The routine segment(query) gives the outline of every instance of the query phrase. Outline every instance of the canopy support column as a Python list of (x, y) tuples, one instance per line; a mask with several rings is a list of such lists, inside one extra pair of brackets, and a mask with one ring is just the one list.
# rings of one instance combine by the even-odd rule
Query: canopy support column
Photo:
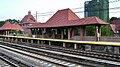
[(61, 39), (65, 38), (64, 37), (64, 32), (65, 31), (61, 30)]
[(81, 26), (80, 29), (80, 40), (82, 41), (84, 38), (85, 30), (85, 26)]
[(74, 31), (73, 28), (71, 32), (73, 32), (71, 34), (71, 38), (75, 37), (74, 36)]
[(7, 31), (5, 31), (5, 35), (7, 35)]
[(101, 31), (101, 25), (96, 25), (96, 41), (100, 41)]
[(70, 38), (70, 28), (68, 28), (68, 41)]
[(42, 38), (44, 38), (45, 29), (46, 28), (42, 29)]
[(52, 34), (52, 38), (55, 39), (55, 30), (53, 30)]

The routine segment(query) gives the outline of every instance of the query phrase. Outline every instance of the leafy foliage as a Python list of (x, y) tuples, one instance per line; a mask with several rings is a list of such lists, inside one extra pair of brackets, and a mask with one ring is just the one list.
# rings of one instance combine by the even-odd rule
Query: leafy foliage
[(0, 21), (0, 27), (2, 27), (4, 25), (5, 21)]
[(22, 34), (22, 31), (18, 30), (20, 31), (11, 30), (10, 33), (13, 34), (17, 35), (18, 34)]
[[(112, 36), (112, 32), (109, 27), (108, 25), (104, 25), (106, 26), (102, 26), (101, 29), (101, 36)], [(89, 36), (95, 36), (95, 31), (96, 33), (95, 26), (87, 26), (86, 29), (86, 35)]]
[(89, 36), (95, 36), (95, 26), (86, 26), (86, 35)]
[(8, 21), (13, 24), (18, 24), (19, 22), (19, 20), (12, 19), (8, 19), (5, 21)]
[(111, 30), (110, 29), (108, 25), (106, 25), (102, 27), (101, 30), (101, 35), (104, 36), (112, 36), (113, 35)]
[(118, 20), (120, 18), (115, 17), (111, 17), (109, 21), (110, 21), (111, 24), (113, 20)]

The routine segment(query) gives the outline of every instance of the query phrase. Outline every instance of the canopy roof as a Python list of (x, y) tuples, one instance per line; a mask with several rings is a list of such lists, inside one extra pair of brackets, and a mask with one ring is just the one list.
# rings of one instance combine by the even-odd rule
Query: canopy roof
[(110, 23), (110, 26), (111, 30), (115, 33), (117, 33), (117, 31), (120, 31), (120, 20), (113, 20), (111, 25)]
[(20, 25), (16, 24), (11, 24), (8, 20), (0, 29), (1, 30), (14, 30), (19, 31), (17, 30), (24, 31)]
[(115, 29), (117, 29), (115, 24), (110, 24), (110, 26), (111, 30), (115, 33), (117, 33), (117, 30)]
[(96, 17), (81, 18), (80, 18), (73, 12), (68, 8), (69, 9), (65, 9), (57, 11), (46, 23), (36, 23), (30, 26), (29, 28), (45, 28), (54, 27), (58, 27), (73, 26), (88, 25), (101, 25), (108, 24), (108, 23), (103, 21), (100, 19)]

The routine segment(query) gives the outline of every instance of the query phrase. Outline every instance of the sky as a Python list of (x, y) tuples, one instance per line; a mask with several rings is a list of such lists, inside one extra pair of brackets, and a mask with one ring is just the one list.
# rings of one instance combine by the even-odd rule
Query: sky
[[(23, 17), (28, 14), (29, 9), (34, 17), (36, 13), (37, 10), (37, 13), (40, 13), (53, 12), (49, 14), (51, 15), (39, 14), (38, 15), (38, 21), (40, 22), (44, 22), (48, 20), (55, 12), (59, 10), (68, 8), (73, 9), (74, 12), (83, 11), (84, 11), (84, 8), (80, 8), (80, 7), (84, 7), (84, 2), (87, 1), (91, 1), (89, 0), (0, 0), (0, 21), (3, 21), (7, 19), (13, 19), (22, 20)], [(120, 9), (115, 9), (117, 10), (111, 10), (110, 17), (115, 16), (115, 17), (119, 17), (120, 15)], [(110, 4), (110, 8), (118, 6), (119, 8), (120, 1), (118, 2), (112, 3)], [(84, 16), (84, 13), (78, 13), (77, 15), (81, 18), (85, 17)], [(81, 9), (76, 9), (76, 10), (73, 8), (79, 8)], [(109, 0), (112, 1), (116, 1), (114, 0)]]

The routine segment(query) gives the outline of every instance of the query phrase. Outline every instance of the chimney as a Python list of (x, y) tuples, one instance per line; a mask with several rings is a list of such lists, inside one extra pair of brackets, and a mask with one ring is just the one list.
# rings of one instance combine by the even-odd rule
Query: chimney
[(31, 15), (31, 11), (29, 9), (28, 14), (29, 15)]

